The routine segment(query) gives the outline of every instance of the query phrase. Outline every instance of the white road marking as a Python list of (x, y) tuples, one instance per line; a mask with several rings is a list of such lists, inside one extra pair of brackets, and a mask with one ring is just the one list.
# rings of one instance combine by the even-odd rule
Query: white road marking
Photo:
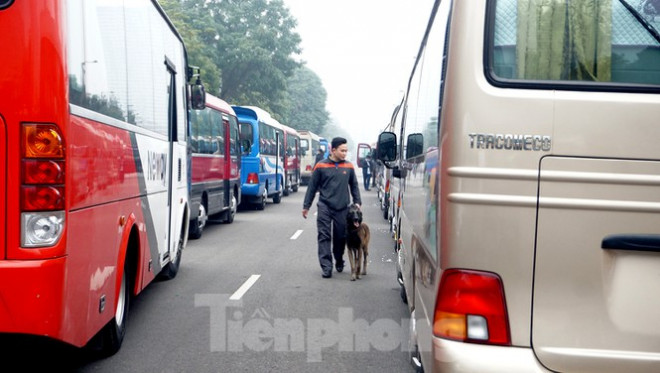
[(292, 240), (296, 240), (303, 232), (303, 230), (297, 230), (291, 237), (290, 239)]
[(260, 275), (252, 275), (230, 298), (230, 300), (240, 300), (245, 293), (253, 286), (260, 277)]

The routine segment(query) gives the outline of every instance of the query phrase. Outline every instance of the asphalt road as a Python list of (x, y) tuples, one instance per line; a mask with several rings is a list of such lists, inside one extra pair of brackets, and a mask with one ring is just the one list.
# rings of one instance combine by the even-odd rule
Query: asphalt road
[(401, 301), (395, 275), (395, 257), (387, 223), (382, 217), (375, 191), (366, 192), (361, 188), (365, 221), (372, 227), (368, 275), (357, 281), (351, 282), (348, 262), (343, 273), (334, 272), (331, 279), (322, 279), (317, 257), (315, 204), (306, 220), (301, 217), (302, 201), (306, 188), (302, 187), (298, 192), (283, 198), (280, 204), (269, 203), (264, 211), (240, 210), (233, 224), (212, 224), (206, 228), (201, 239), (189, 241), (183, 256), (180, 272), (174, 280), (152, 283), (131, 303), (127, 334), (121, 349), (115, 356), (96, 361), (77, 351), (62, 347), (22, 342), (35, 359), (23, 357), (17, 363), (25, 369), (31, 364), (44, 364), (51, 370), (82, 372), (412, 372), (407, 350), (408, 318), (406, 307)]

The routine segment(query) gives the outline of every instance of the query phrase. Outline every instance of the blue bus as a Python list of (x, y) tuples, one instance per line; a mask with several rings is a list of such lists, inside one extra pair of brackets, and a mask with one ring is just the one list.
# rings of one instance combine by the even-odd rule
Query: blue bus
[(266, 111), (257, 107), (247, 106), (233, 106), (240, 125), (240, 138), (243, 149), (241, 171), (241, 194), (243, 203), (255, 205), (258, 210), (264, 210), (268, 198), (272, 198), (273, 202), (277, 204), (281, 202), (283, 191), (284, 165), (284, 132), (281, 124)]

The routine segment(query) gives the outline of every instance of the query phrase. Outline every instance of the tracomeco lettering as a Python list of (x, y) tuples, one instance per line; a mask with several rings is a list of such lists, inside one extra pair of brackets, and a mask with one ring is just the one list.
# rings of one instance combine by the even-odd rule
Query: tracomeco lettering
[(504, 150), (527, 151), (551, 151), (551, 136), (533, 135), (494, 134), (483, 134), (473, 133), (469, 134), (470, 148), (475, 149), (489, 149)]

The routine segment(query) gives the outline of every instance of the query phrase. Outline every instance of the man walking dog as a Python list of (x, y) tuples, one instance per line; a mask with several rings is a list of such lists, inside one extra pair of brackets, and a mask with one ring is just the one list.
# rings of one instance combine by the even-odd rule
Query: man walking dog
[(331, 153), (329, 157), (320, 161), (315, 165), (311, 180), (308, 186), (303, 205), (302, 216), (306, 218), (317, 192), (319, 193), (317, 221), (318, 237), (318, 255), (323, 277), (328, 278), (332, 277), (333, 257), (334, 255), (336, 270), (342, 273), (344, 265), (343, 254), (346, 241), (346, 217), (351, 195), (354, 204), (361, 206), (361, 199), (357, 179), (353, 165), (345, 160), (348, 151), (347, 140), (339, 136), (331, 140)]

